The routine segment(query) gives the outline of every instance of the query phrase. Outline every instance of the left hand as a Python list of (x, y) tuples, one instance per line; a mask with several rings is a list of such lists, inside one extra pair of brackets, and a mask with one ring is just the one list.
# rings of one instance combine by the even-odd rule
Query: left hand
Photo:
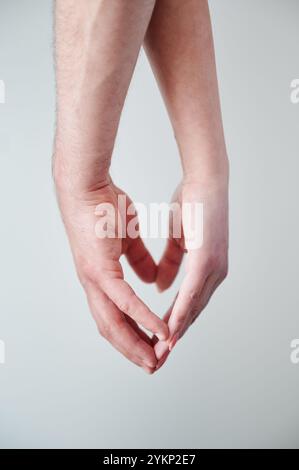
[(178, 340), (182, 337), (189, 327), (196, 319), (206, 306), (214, 292), (227, 275), (228, 265), (228, 193), (226, 181), (217, 180), (207, 183), (196, 181), (183, 181), (174, 195), (173, 202), (179, 202), (181, 209), (183, 204), (198, 202), (203, 204), (203, 245), (199, 248), (189, 248), (186, 239), (191, 239), (190, 227), (182, 217), (182, 235), (180, 239), (173, 237), (171, 229), (166, 248), (158, 266), (157, 285), (160, 291), (167, 289), (172, 283), (176, 276), (183, 258), (184, 252), (187, 252), (186, 269), (185, 276), (173, 304), (164, 317), (168, 324), (169, 330), (169, 339), (165, 341), (157, 341), (155, 347), (156, 355), (159, 361), (158, 368), (162, 365)]

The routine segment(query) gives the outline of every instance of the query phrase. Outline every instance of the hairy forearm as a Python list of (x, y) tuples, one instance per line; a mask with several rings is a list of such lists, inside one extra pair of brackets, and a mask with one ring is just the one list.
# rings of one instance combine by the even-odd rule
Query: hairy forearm
[(109, 167), (120, 116), (129, 84), (143, 39), (152, 14), (155, 0), (76, 0), (56, 0), (55, 10), (57, 101), (57, 126), (54, 153), (54, 175), (57, 186), (72, 189), (85, 190), (101, 187), (109, 178)]
[(212, 33), (208, 5), (206, 0), (189, 0), (185, 2), (178, 0), (160, 0), (157, 4), (146, 36), (146, 49), (166, 103), (180, 150), (185, 178), (205, 180), (213, 179), (216, 175), (227, 176), (228, 168), (221, 116), (216, 71)]

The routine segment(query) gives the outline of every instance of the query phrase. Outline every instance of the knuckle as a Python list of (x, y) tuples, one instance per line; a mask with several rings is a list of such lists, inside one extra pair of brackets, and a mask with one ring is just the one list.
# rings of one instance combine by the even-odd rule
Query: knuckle
[(217, 255), (213, 254), (209, 254), (205, 260), (204, 263), (204, 267), (205, 271), (209, 271), (210, 272), (217, 268), (219, 262), (219, 258)]
[(220, 278), (222, 282), (228, 275), (228, 265), (223, 266), (220, 270)]
[(219, 273), (219, 277), (223, 279), (227, 276), (228, 272), (228, 264), (227, 259), (223, 259), (223, 256), (218, 254), (209, 254), (211, 255), (207, 256), (203, 263), (203, 266), (202, 270), (207, 273), (211, 273), (215, 272)]
[(78, 277), (83, 287), (87, 286), (90, 284), (94, 284), (100, 282), (98, 281), (102, 282), (103, 278), (103, 271), (94, 263), (88, 260), (82, 258), (78, 258), (77, 260), (76, 258), (76, 268)]
[(107, 322), (105, 322), (101, 328), (101, 336), (103, 336), (107, 341), (112, 343), (117, 337), (121, 337), (122, 335), (125, 331), (126, 326), (126, 322), (121, 316), (113, 319), (113, 321)]
[(198, 305), (194, 306), (190, 312), (190, 316), (191, 320), (193, 317), (194, 319), (199, 315), (200, 311), (200, 302)]
[(91, 276), (90, 276), (85, 272), (81, 271), (83, 270), (78, 270), (77, 273), (79, 280), (83, 288), (84, 288), (88, 287), (89, 283), (90, 285), (92, 281)]
[(126, 313), (130, 311), (130, 306), (129, 302), (125, 300), (121, 300), (118, 305), (120, 310), (121, 311)]
[(121, 311), (125, 313), (128, 313), (132, 311), (136, 311), (135, 295), (132, 293), (131, 293), (125, 298), (120, 299), (118, 306)]
[(198, 302), (200, 297), (200, 291), (198, 290), (191, 290), (189, 293), (189, 298), (192, 303), (193, 304)]
[(136, 294), (132, 294), (126, 299), (125, 299), (121, 302), (121, 306), (122, 308), (120, 310), (126, 313), (133, 318), (144, 318), (147, 314), (148, 313), (146, 308), (138, 299), (135, 295)]
[(222, 259), (218, 269), (219, 277), (221, 282), (227, 277), (228, 273), (228, 259), (227, 257), (224, 259)]
[(136, 318), (140, 319), (145, 317), (146, 313), (147, 313), (145, 308), (137, 303), (131, 303), (131, 314)]
[(101, 336), (107, 340), (109, 341), (111, 339), (112, 335), (112, 329), (110, 325), (106, 323), (104, 324), (98, 325), (98, 330)]
[(85, 287), (94, 282), (96, 278), (96, 274), (94, 269), (87, 263), (82, 264), (84, 265), (81, 264), (79, 268), (77, 270), (78, 277), (83, 287)]
[(185, 321), (185, 315), (179, 315), (176, 319), (176, 325), (178, 330), (182, 328), (181, 327), (184, 325)]
[(97, 327), (99, 334), (101, 337), (105, 337), (105, 330), (102, 325), (97, 325)]

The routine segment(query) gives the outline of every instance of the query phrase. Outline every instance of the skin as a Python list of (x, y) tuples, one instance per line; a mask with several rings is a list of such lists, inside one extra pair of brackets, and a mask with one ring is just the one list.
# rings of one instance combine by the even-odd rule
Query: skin
[[(158, 341), (155, 347), (160, 366), (174, 346), (206, 306), (214, 291), (227, 275), (228, 265), (228, 163), (221, 116), (212, 33), (208, 5), (205, 0), (189, 0), (185, 3), (178, 0), (159, 0), (156, 5), (147, 33), (145, 42), (146, 50), (166, 104), (180, 152), (183, 170), (183, 178), (174, 195), (174, 200), (183, 203), (194, 201), (203, 203), (204, 219), (204, 242), (200, 249), (186, 250), (184, 236), (179, 240), (174, 240), (171, 236), (158, 267), (157, 284), (160, 290), (168, 288), (174, 280), (182, 261), (184, 252), (187, 252), (186, 269), (185, 277), (174, 302), (164, 319), (168, 323), (170, 334), (168, 342)], [(183, 225), (183, 233), (188, 237), (188, 229)]]
[(109, 175), (109, 167), (115, 138), (124, 101), (140, 48), (142, 44), (155, 2), (151, 0), (129, 0), (125, 2), (118, 0), (57, 0), (55, 13), (56, 23), (57, 120), (54, 162), (54, 176), (59, 204), (73, 254), (79, 278), (85, 290), (90, 308), (100, 333), (104, 337), (127, 358), (151, 374), (156, 369), (157, 361), (151, 341), (140, 329), (138, 324), (164, 339), (168, 338), (168, 327), (137, 296), (129, 285), (125, 282), (120, 260), (122, 254), (126, 255), (131, 265), (144, 281), (153, 282), (156, 277), (156, 265), (140, 239), (116, 238), (97, 239), (94, 228), (98, 220), (95, 210), (100, 203), (111, 203), (117, 210), (117, 195), (123, 192), (115, 186)]
[[(153, 373), (164, 363), (171, 349), (206, 305), (213, 292), (224, 278), (227, 271), (228, 227), (228, 167), (221, 118), (211, 29), (208, 9), (206, 0), (137, 0), (57, 0), (55, 8), (56, 32), (57, 126), (55, 142), (53, 170), (59, 204), (73, 254), (79, 278), (85, 290), (90, 308), (101, 334), (126, 357), (149, 373)], [(186, 250), (189, 228), (183, 225), (183, 236), (178, 240), (171, 237), (157, 267), (140, 238), (96, 238), (94, 227), (101, 215), (95, 210), (100, 203), (110, 203), (117, 210), (117, 196), (125, 193), (112, 182), (109, 170), (114, 143), (125, 98), (140, 48), (144, 44), (162, 93), (172, 122), (182, 160), (183, 178), (173, 197), (176, 202), (202, 202), (204, 206), (204, 245), (198, 250)], [(168, 288), (175, 278), (185, 251), (187, 251), (186, 274), (177, 296), (163, 321), (158, 318), (137, 296), (124, 279), (119, 257), (125, 255), (134, 270), (146, 282), (156, 282), (160, 291)], [(140, 328), (139, 324), (154, 334), (153, 340)], [(117, 218), (112, 223), (116, 227), (119, 222)]]

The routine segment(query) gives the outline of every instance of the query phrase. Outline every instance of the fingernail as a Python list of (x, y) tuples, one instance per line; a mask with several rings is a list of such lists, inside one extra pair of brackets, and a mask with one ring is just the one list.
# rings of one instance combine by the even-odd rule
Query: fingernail
[(175, 346), (179, 338), (179, 335), (177, 334), (175, 334), (173, 338), (170, 342), (169, 347), (169, 351), (171, 352)]

